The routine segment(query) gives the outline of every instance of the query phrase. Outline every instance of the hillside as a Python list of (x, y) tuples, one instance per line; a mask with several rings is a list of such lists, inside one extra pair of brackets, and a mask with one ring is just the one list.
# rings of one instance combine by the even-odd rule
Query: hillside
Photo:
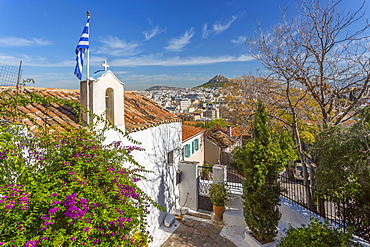
[[(201, 85), (194, 87), (197, 88), (202, 88), (200, 87), (207, 88), (211, 88), (222, 87), (224, 84), (229, 82), (228, 78), (225, 77), (219, 74), (218, 74), (207, 82)], [(155, 85), (157, 86), (153, 86), (147, 89), (144, 90), (147, 91), (156, 91), (169, 90), (173, 90), (182, 89), (178, 87), (172, 87), (161, 85)]]
[(226, 83), (230, 82), (229, 81), (227, 78), (219, 74), (218, 74), (207, 82), (199, 86), (197, 86), (197, 88), (202, 87), (206, 88), (221, 87)]
[(153, 91), (168, 90), (172, 90), (179, 89), (178, 87), (174, 87), (162, 86), (156, 85), (158, 86), (153, 86), (147, 89), (144, 90), (147, 91)]

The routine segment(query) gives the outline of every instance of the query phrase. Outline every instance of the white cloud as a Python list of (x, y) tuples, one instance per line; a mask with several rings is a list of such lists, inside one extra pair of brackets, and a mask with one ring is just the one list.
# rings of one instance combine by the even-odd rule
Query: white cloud
[(6, 37), (0, 38), (0, 46), (18, 46), (16, 47), (24, 46), (28, 46), (39, 45), (43, 46), (52, 44), (52, 42), (39, 38), (33, 38), (29, 39), (16, 37), (12, 36), (10, 36)]
[(208, 23), (205, 23), (202, 28), (202, 38), (204, 39), (208, 38), (209, 33), (210, 35), (210, 30), (208, 30)]
[(19, 59), (13, 56), (5, 55), (1, 55), (0, 53), (0, 59), (1, 63), (8, 65), (14, 66), (18, 66), (20, 62), (21, 59)]
[(164, 48), (167, 49), (169, 51), (181, 51), (189, 42), (190, 44), (190, 40), (195, 34), (193, 28), (190, 28), (192, 29), (186, 31), (184, 34), (177, 38), (174, 38), (169, 41), (169, 45), (166, 47)]
[(232, 16), (231, 20), (230, 20), (225, 23), (218, 22), (213, 25), (213, 31), (216, 33), (214, 34), (219, 34), (228, 29), (231, 25), (237, 18), (237, 16)]
[[(166, 67), (177, 66), (188, 66), (203, 65), (220, 63), (227, 62), (244, 62), (253, 60), (255, 59), (248, 55), (232, 56), (229, 55), (216, 57), (204, 56), (185, 57), (183, 58), (178, 56), (166, 58), (164, 58), (162, 54), (152, 54), (150, 55), (124, 58), (108, 61), (109, 65), (117, 67), (127, 67), (150, 66), (162, 66)], [(68, 67), (73, 68), (77, 64), (73, 59), (69, 60), (62, 61), (54, 63), (49, 63), (44, 59), (39, 57), (35, 58), (32, 58), (26, 55), (24, 55), (18, 58), (10, 56), (2, 55), (0, 53), (0, 60), (7, 64), (15, 66), (19, 66), (19, 61), (22, 60), (24, 65), (35, 67)], [(104, 57), (92, 56), (90, 59), (90, 65), (98, 67), (102, 64), (105, 59)]]
[(108, 54), (114, 56), (133, 56), (138, 54), (143, 51), (137, 48), (141, 45), (140, 44), (133, 42), (128, 42), (128, 43), (122, 40), (121, 40), (117, 37), (112, 36), (108, 36), (104, 38), (99, 41), (103, 43), (103, 46), (96, 52), (99, 54)]
[(113, 66), (131, 67), (142, 66), (187, 66), (202, 65), (219, 63), (228, 62), (242, 62), (254, 60), (255, 59), (248, 55), (235, 56), (231, 56), (207, 57), (208, 56), (202, 57), (188, 57), (182, 58), (178, 56), (174, 57), (167, 58), (163, 58), (161, 54), (154, 54), (154, 55), (134, 57), (125, 59), (118, 59), (111, 62)]
[(238, 45), (239, 44), (243, 44), (245, 43), (247, 38), (244, 36), (239, 36), (235, 39), (231, 39), (231, 41), (230, 39), (231, 43)]
[(50, 63), (45, 57), (37, 56), (32, 57), (28, 55), (25, 54), (17, 56), (12, 56), (1, 54), (0, 55), (0, 61), (5, 64), (15, 66), (19, 66), (21, 59), (22, 61), (23, 66), (38, 67), (71, 67), (73, 68), (76, 64), (75, 60), (73, 59), (58, 62)]
[(145, 41), (150, 39), (163, 32), (167, 30), (165, 29), (159, 29), (159, 26), (154, 27), (156, 28), (152, 28), (152, 29), (147, 31), (143, 31), (143, 33), (145, 37)]
[(232, 24), (233, 22), (242, 16), (242, 14), (234, 16), (232, 16), (230, 20), (224, 23), (218, 22), (214, 23), (211, 29), (208, 29), (208, 23), (203, 24), (202, 31), (203, 36), (202, 34), (203, 39), (209, 38), (207, 37), (211, 34), (212, 34), (216, 35), (221, 33), (228, 29)]
[[(137, 56), (126, 58), (120, 58), (108, 61), (109, 65), (117, 67), (128, 67), (151, 66), (162, 66), (166, 67), (177, 66), (190, 66), (214, 64), (228, 62), (244, 62), (254, 60), (251, 56), (247, 55), (233, 56), (228, 55), (215, 57), (211, 56), (195, 56), (183, 57), (177, 56), (165, 58), (162, 54), (153, 54), (149, 55)], [(76, 63), (74, 59), (55, 62), (49, 62), (46, 58), (37, 56), (35, 57), (31, 57), (27, 55), (22, 55), (18, 57), (10, 56), (4, 54), (0, 54), (0, 61), (6, 64), (14, 66), (19, 66), (19, 61), (22, 60), (24, 66), (49, 68), (54, 67), (69, 67), (73, 69), (75, 67)], [(106, 58), (102, 56), (92, 56), (90, 59), (90, 66), (100, 67), (100, 66)]]
[[(17, 56), (13, 56), (4, 54), (0, 54), (0, 59), (1, 63), (3, 63), (7, 65), (15, 66), (19, 66), (21, 59), (24, 66), (37, 66), (41, 67), (48, 66), (46, 63), (45, 64), (46, 58), (39, 56), (32, 57), (28, 55), (24, 54)], [(51, 67), (56, 67), (54, 66), (50, 66)]]

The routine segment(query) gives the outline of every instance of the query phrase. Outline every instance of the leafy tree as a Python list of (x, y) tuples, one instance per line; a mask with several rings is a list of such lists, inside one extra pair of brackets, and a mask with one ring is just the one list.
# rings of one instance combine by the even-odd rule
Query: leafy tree
[(281, 215), (278, 208), (280, 192), (281, 192), (280, 185), (278, 181), (279, 172), (288, 158), (283, 153), (279, 144), (274, 143), (271, 131), (268, 125), (268, 118), (266, 110), (263, 104), (259, 102), (253, 125), (253, 139), (242, 148), (236, 151), (234, 157), (237, 164), (243, 166), (245, 181), (243, 186), (244, 210), (244, 215), (246, 223), (254, 235), (256, 239), (262, 242), (268, 242), (273, 240), (277, 233), (277, 226)]
[[(263, 31), (260, 24), (255, 38), (247, 40), (247, 46), (251, 54), (265, 66), (270, 72), (270, 77), (284, 85), (285, 97), (289, 107), (289, 113), (292, 117), (292, 129), (295, 138), (297, 150), (302, 163), (305, 176), (304, 184), (309, 185), (307, 174), (306, 159), (308, 155), (302, 148), (303, 143), (299, 125), (299, 121), (306, 120), (300, 118), (298, 104), (307, 97), (312, 98), (316, 103), (318, 111), (315, 121), (324, 130), (332, 126), (337, 126), (350, 117), (356, 115), (358, 111), (352, 111), (362, 98), (367, 97), (370, 78), (369, 63), (370, 59), (368, 55), (369, 45), (368, 38), (365, 34), (369, 28), (370, 24), (362, 22), (365, 15), (363, 11), (364, 3), (353, 11), (343, 11), (339, 10), (342, 0), (325, 1), (317, 0), (302, 0), (296, 7), (298, 16), (290, 20), (286, 19), (286, 9), (282, 9), (281, 22), (270, 27), (269, 31)], [(292, 99), (292, 91), (301, 89), (304, 97)], [(348, 94), (351, 88), (356, 88), (356, 94), (352, 94), (351, 100), (346, 99), (341, 96)], [(311, 190), (307, 189), (306, 193), (311, 209), (313, 205)], [(315, 182), (312, 166), (310, 170), (311, 185)]]
[[(144, 246), (150, 240), (150, 236), (146, 229), (146, 220), (149, 204), (157, 205), (137, 186), (137, 181), (142, 179), (143, 168), (132, 159), (130, 152), (141, 149), (134, 147), (126, 147), (120, 142), (104, 144), (103, 133), (92, 128), (82, 128), (74, 129), (64, 125), (65, 131), (44, 125), (33, 131), (26, 131), (25, 127), (8, 121), (3, 121), (0, 128), (0, 245), (9, 246), (96, 246)], [(22, 117), (14, 111), (20, 106), (36, 103), (45, 105), (59, 103), (63, 103), (72, 107), (82, 107), (74, 102), (57, 99), (21, 90), (7, 90), (0, 93), (0, 109), (8, 109), (0, 112), (0, 119), (10, 119), (15, 123)], [(123, 163), (130, 164), (130, 168), (121, 167)]]
[(208, 129), (218, 128), (225, 127), (229, 124), (223, 119), (221, 118), (219, 119), (214, 119), (210, 121), (206, 122), (200, 122), (195, 125), (196, 127), (200, 127)]
[(335, 195), (339, 199), (334, 202), (338, 204), (338, 214), (346, 219), (346, 224), (354, 226), (357, 233), (363, 236), (365, 239), (370, 240), (370, 179), (370, 170), (369, 155), (370, 147), (369, 143), (370, 127), (369, 115), (367, 113), (362, 120), (349, 128), (340, 127), (328, 129), (327, 131), (321, 133), (312, 147), (312, 151), (316, 160), (321, 164), (317, 171), (316, 180), (316, 187), (321, 191)]
[[(260, 28), (255, 37), (247, 41), (247, 45), (252, 55), (256, 57), (265, 67), (269, 69), (278, 82), (284, 83), (289, 91), (295, 88), (300, 88), (316, 101), (321, 114), (318, 118), (323, 126), (337, 125), (347, 118), (346, 114), (366, 95), (370, 79), (368, 70), (369, 62), (367, 42), (368, 36), (362, 34), (370, 27), (369, 23), (360, 23), (365, 15), (362, 11), (364, 3), (354, 11), (339, 11), (341, 0), (328, 1), (312, 0), (308, 1), (302, 0), (300, 5), (296, 5), (298, 16), (290, 20), (286, 20), (285, 9), (282, 10), (282, 22), (270, 28), (269, 32), (265, 32)], [(357, 93), (352, 95), (352, 101), (341, 101), (341, 96), (349, 93), (354, 87)], [(360, 28), (353, 27), (358, 24)]]
[(317, 218), (312, 218), (310, 224), (307, 226), (303, 225), (302, 227), (296, 228), (291, 227), (287, 230), (286, 237), (282, 238), (277, 246), (280, 247), (289, 247), (293, 246), (310, 247), (333, 246), (340, 247), (354, 247), (356, 246), (361, 247), (362, 245), (358, 243), (354, 242), (352, 231), (347, 231), (345, 232), (340, 229), (333, 228), (328, 222), (319, 222)]
[(282, 105), (281, 98), (277, 97), (280, 85), (271, 81), (263, 77), (257, 77), (250, 75), (245, 75), (231, 80), (230, 83), (224, 85), (221, 90), (224, 96), (224, 100), (221, 108), (220, 108), (222, 116), (228, 121), (234, 125), (241, 125), (247, 127), (251, 126), (253, 113), (257, 106), (258, 100), (263, 101), (264, 104), (269, 111), (273, 111)]
[[(221, 109), (222, 115), (226, 120), (235, 125), (250, 126), (252, 122), (254, 111), (257, 106), (258, 100), (263, 102), (269, 115), (275, 124), (285, 128), (290, 128), (292, 124), (292, 117), (289, 110), (289, 103), (286, 98), (285, 85), (267, 77), (247, 75), (230, 80), (233, 84), (227, 84), (222, 88), (222, 92), (225, 97)], [(290, 96), (299, 110), (299, 118), (313, 120), (315, 119), (315, 113), (318, 107), (315, 102), (300, 89), (295, 89), (290, 91)], [(298, 124), (303, 131), (305, 131), (304, 124), (302, 121)]]

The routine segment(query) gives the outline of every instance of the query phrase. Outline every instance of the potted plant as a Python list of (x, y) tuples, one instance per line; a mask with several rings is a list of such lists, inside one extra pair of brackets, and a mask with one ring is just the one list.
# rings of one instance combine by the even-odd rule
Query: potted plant
[(214, 218), (217, 220), (221, 220), (223, 216), (224, 210), (225, 212), (225, 207), (229, 199), (229, 193), (226, 187), (225, 183), (221, 182), (217, 183), (211, 183), (209, 191), (210, 195), (210, 199), (213, 205)]

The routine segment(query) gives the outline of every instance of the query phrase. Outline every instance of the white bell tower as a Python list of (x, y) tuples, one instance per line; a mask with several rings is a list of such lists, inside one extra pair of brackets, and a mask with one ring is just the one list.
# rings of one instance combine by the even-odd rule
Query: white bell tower
[[(96, 72), (89, 78), (89, 82), (85, 81), (82, 81), (80, 87), (80, 101), (83, 106), (87, 108), (93, 113), (100, 116), (104, 116), (107, 120), (118, 127), (124, 131), (124, 84), (115, 76), (111, 70), (106, 70), (109, 66), (105, 60), (103, 65), (104, 70), (100, 70)], [(83, 121), (86, 123), (91, 121), (87, 116), (87, 114), (83, 114)], [(89, 91), (87, 94), (87, 89)]]

